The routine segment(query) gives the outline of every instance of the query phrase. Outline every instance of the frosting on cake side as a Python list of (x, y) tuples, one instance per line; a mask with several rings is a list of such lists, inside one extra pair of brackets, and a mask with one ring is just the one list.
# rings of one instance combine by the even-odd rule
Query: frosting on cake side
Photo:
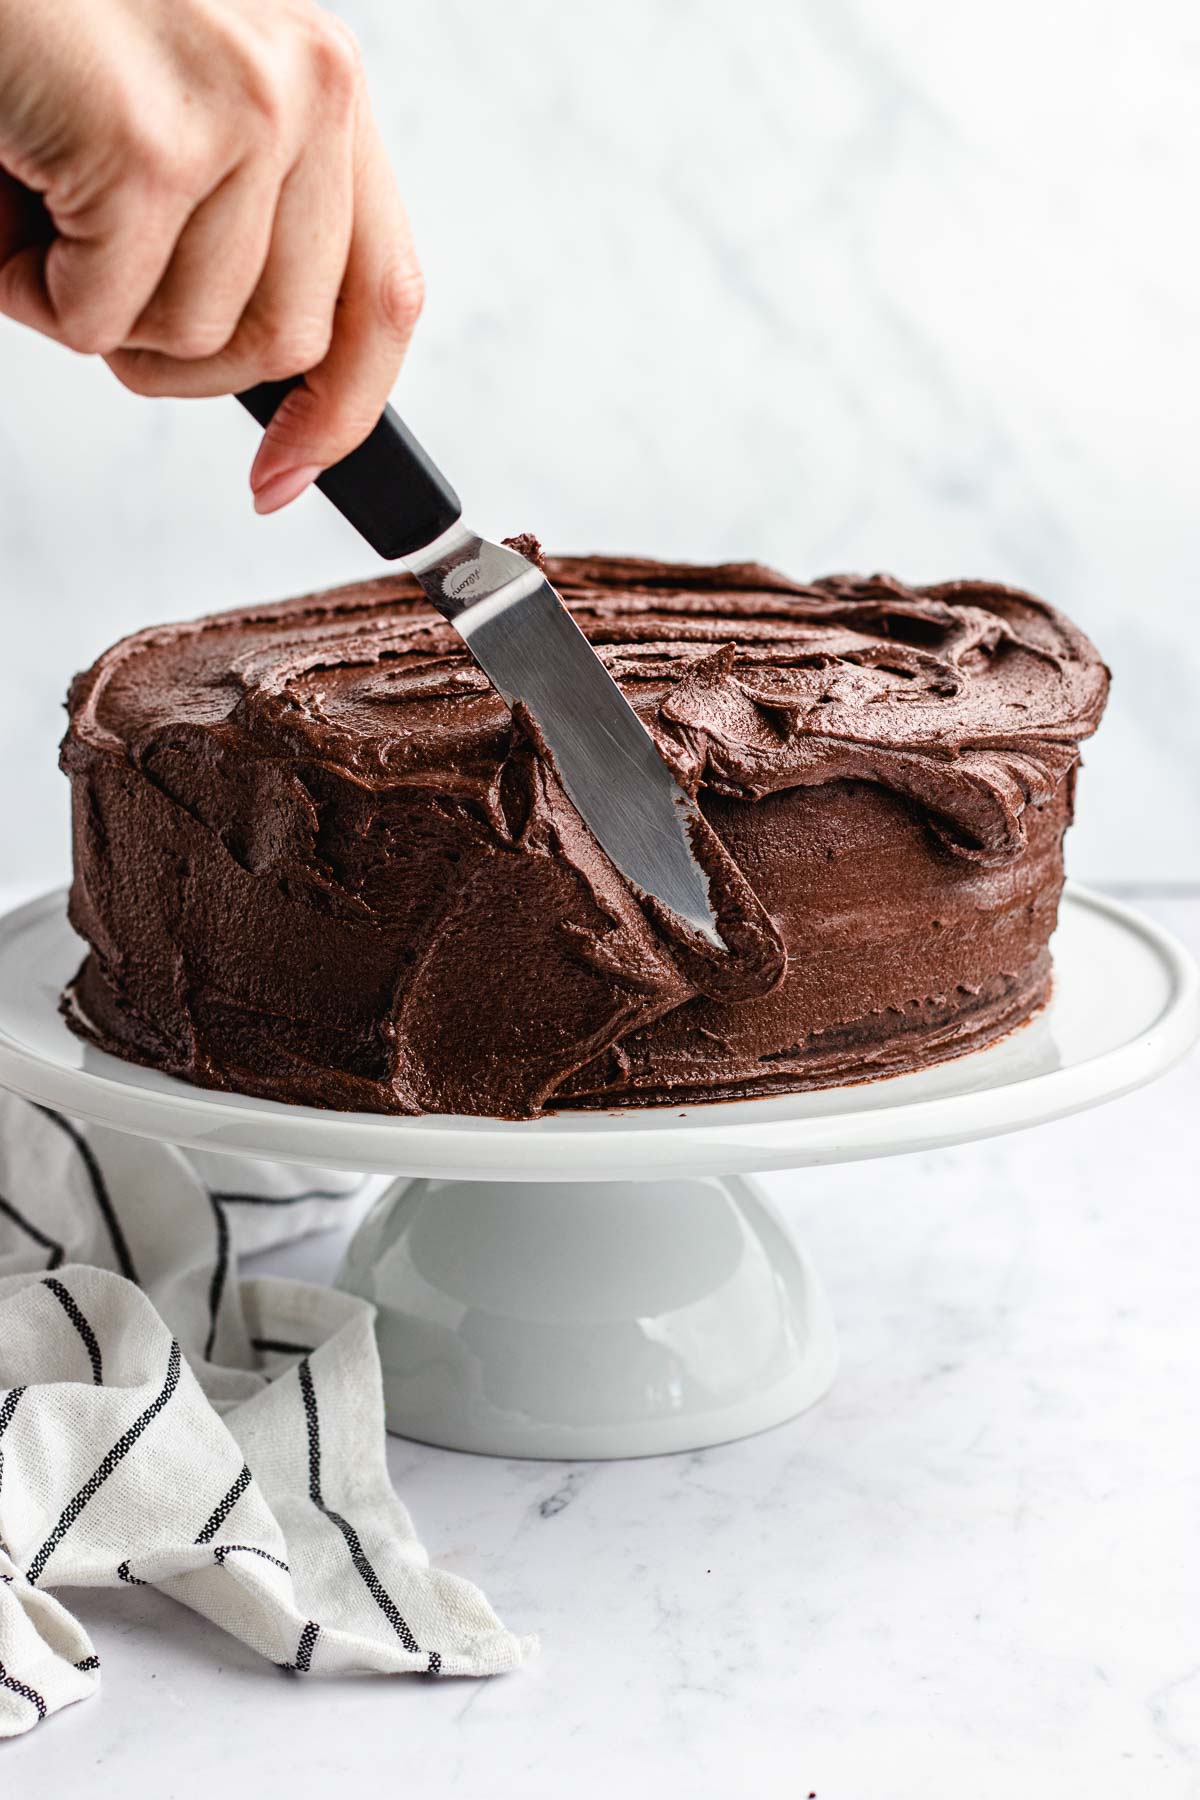
[(554, 773), (452, 633), (404, 576), (140, 633), (113, 648), (73, 684), (63, 761), (74, 789), (75, 874), (70, 913), (92, 949), (72, 989), (71, 1022), (105, 1048), (206, 1084), (340, 1108), (532, 1116), (548, 1105), (622, 1104), (779, 1091), (913, 1068), (994, 1038), (1043, 1002), (1079, 744), (1099, 723), (1108, 674), (1086, 637), (1048, 605), (1009, 589), (968, 581), (912, 590), (884, 577), (798, 584), (755, 564), (700, 568), (630, 560), (549, 558), (547, 571), (774, 922), (756, 977), (731, 996), (703, 994), (685, 947), (627, 889), (570, 806)]

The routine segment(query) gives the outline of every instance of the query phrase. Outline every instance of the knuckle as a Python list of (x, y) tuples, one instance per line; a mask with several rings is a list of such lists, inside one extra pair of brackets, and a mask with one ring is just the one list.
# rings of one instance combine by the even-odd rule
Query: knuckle
[(288, 98), (283, 80), (277, 70), (264, 60), (248, 64), (244, 72), (244, 80), (246, 97), (256, 122), (256, 135), (263, 146), (277, 145), (284, 138), (288, 113)]
[(120, 118), (114, 125), (123, 176), (141, 183), (144, 188), (157, 192), (195, 193), (204, 176), (202, 160), (179, 132), (164, 129), (158, 121), (144, 113)]
[(290, 321), (275, 326), (261, 337), (256, 359), (261, 367), (261, 379), (277, 380), (309, 372), (323, 360), (329, 349), (332, 333), (331, 325), (323, 325), (315, 321)]
[(140, 110), (134, 105), (130, 93), (116, 96), (111, 103), (108, 124), (112, 152), (127, 172), (140, 172), (154, 162), (156, 150), (163, 147), (157, 143), (158, 135), (151, 125), (148, 113)]
[(209, 318), (188, 318), (166, 324), (160, 331), (163, 350), (181, 360), (196, 361), (216, 356), (225, 348), (230, 336), (229, 326), (220, 320)]
[(191, 199), (199, 196), (207, 189), (209, 168), (207, 160), (179, 141), (151, 146), (144, 170), (147, 183), (160, 194), (183, 195)]
[(122, 335), (105, 321), (69, 313), (60, 319), (60, 340), (70, 349), (82, 355), (109, 355), (118, 349), (122, 341)]
[(396, 335), (407, 339), (417, 322), (423, 309), (425, 294), (424, 276), (414, 260), (392, 264), (386, 271), (381, 282), (379, 296), (381, 311), (387, 324)]
[(314, 13), (310, 23), (308, 52), (312, 70), (318, 90), (324, 99), (341, 110), (348, 109), (353, 103), (361, 80), (361, 54), (355, 38), (347, 26), (327, 13)]
[(243, 145), (247, 137), (263, 145), (271, 145), (283, 136), (289, 112), (287, 61), (273, 42), (243, 28), (235, 28), (227, 16), (225, 23), (229, 35), (226, 47), (232, 66), (232, 101), (224, 108), (227, 139)]
[(133, 169), (134, 195), (142, 206), (147, 223), (181, 220), (199, 203), (212, 187), (212, 163), (179, 142), (149, 149), (142, 165)]

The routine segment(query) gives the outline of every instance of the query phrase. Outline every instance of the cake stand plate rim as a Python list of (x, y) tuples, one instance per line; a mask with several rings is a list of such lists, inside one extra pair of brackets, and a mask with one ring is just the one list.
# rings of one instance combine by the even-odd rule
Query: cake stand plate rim
[[(76, 1039), (57, 1014), (57, 993), (83, 953), (66, 920), (65, 889), (55, 889), (0, 916), (0, 1086), (93, 1123), (189, 1147), (308, 1164), (399, 1174), (555, 1181), (760, 1171), (888, 1155), (1017, 1130), (1114, 1098), (1154, 1078), (1182, 1056), (1200, 1033), (1200, 975), (1191, 956), (1171, 933), (1116, 901), (1069, 882), (1064, 892), (1056, 941), (1056, 992), (1044, 1014), (1000, 1043), (914, 1074), (812, 1093), (729, 1102), (552, 1115), (534, 1122), (338, 1113), (202, 1089), (96, 1052)], [(1111, 1041), (1093, 1054), (1084, 1053), (1105, 1021)]]

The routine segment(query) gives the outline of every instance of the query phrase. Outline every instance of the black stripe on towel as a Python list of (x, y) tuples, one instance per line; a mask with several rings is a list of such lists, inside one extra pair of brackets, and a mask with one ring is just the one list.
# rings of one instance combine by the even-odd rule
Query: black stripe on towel
[(46, 1702), (38, 1692), (16, 1678), (9, 1675), (3, 1663), (0, 1661), (0, 1687), (17, 1694), (35, 1706), (40, 1719), (45, 1719), (47, 1712)]
[[(2, 1436), (10, 1421), (22, 1396), (26, 1390), (26, 1386), (18, 1386), (9, 1391), (0, 1405), (0, 1436)], [(3, 1482), (4, 1462), (4, 1452), (0, 1449), (0, 1486)], [(4, 1540), (0, 1539), (0, 1545)]]
[(299, 1204), (308, 1201), (333, 1200), (351, 1200), (361, 1193), (363, 1184), (359, 1183), (355, 1188), (334, 1191), (314, 1189), (294, 1194), (278, 1195), (268, 1195), (234, 1191), (211, 1191), (211, 1199), (222, 1203), (270, 1206), (287, 1206)]
[(24, 1573), (31, 1585), (36, 1583), (57, 1546), (91, 1499), (128, 1453), (146, 1428), (167, 1404), (177, 1388), (181, 1370), (181, 1354), (178, 1342), (172, 1341), (164, 1384), (157, 1396), (109, 1450), (92, 1475), (67, 1505), (53, 1530)]
[(228, 1271), (230, 1238), (229, 1225), (221, 1203), (221, 1197), (210, 1192), (209, 1197), (216, 1223), (217, 1253), (210, 1282), (209, 1293), (210, 1323), (203, 1354), (206, 1361), (211, 1361), (217, 1328), (219, 1311)]
[(26, 1391), (26, 1386), (22, 1385), (13, 1388), (8, 1392), (4, 1400), (0, 1405), (0, 1436), (4, 1433), (12, 1417), (21, 1398)]
[(125, 1560), (118, 1566), (117, 1573), (119, 1580), (130, 1585), (148, 1585), (145, 1581), (131, 1574), (129, 1561)]
[(60, 1266), (64, 1257), (64, 1247), (44, 1233), (21, 1213), (4, 1196), (0, 1195), (0, 1212), (7, 1216), (32, 1240), (50, 1251), (50, 1257), (46, 1265), (47, 1270), (52, 1270)]
[(129, 1248), (112, 1203), (103, 1174), (91, 1146), (74, 1125), (62, 1115), (44, 1106), (36, 1105), (35, 1109), (59, 1128), (74, 1145), (84, 1165), (97, 1205), (105, 1220), (120, 1272), (135, 1283), (138, 1279)]
[(93, 1385), (103, 1385), (103, 1372), (100, 1348), (95, 1333), (70, 1292), (59, 1279), (51, 1277), (44, 1280), (43, 1285), (52, 1292), (75, 1328), (85, 1347), (91, 1364)]
[(310, 1364), (306, 1357), (297, 1367), (307, 1427), (310, 1500), (341, 1531), (355, 1568), (367, 1589), (407, 1650), (412, 1653), (419, 1653), (419, 1645), (366, 1555), (357, 1533), (343, 1517), (325, 1504), (322, 1496), (320, 1475), (321, 1455), (319, 1417)]
[(305, 1673), (310, 1670), (312, 1653), (320, 1631), (320, 1625), (315, 1621), (309, 1620), (304, 1626), (298, 1644), (295, 1661), (280, 1663), (278, 1667), (289, 1673)]
[(233, 1484), (214, 1510), (194, 1541), (197, 1545), (209, 1542), (228, 1516), (251, 1480), (251, 1471), (245, 1463)]
[(255, 1555), (290, 1574), (289, 1564), (257, 1546), (241, 1544), (215, 1546), (213, 1554), (218, 1565), (223, 1567), (227, 1556), (234, 1553), (246, 1553)]
[(317, 1622), (310, 1620), (305, 1625), (298, 1644), (295, 1663), (296, 1672), (307, 1672), (311, 1666), (312, 1654), (321, 1628)]
[(293, 1354), (298, 1356), (311, 1354), (314, 1347), (310, 1345), (296, 1344), (284, 1341), (261, 1338), (253, 1338), (252, 1345), (257, 1351), (279, 1354)]
[(93, 1654), (76, 1661), (74, 1665), (76, 1669), (85, 1672), (100, 1669), (100, 1660), (97, 1654)]

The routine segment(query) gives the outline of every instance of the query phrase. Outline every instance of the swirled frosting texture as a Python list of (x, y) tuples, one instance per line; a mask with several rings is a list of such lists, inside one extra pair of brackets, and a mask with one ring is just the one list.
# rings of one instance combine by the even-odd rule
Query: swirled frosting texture
[(622, 1104), (785, 1090), (911, 1069), (991, 1040), (1043, 1002), (1079, 744), (1101, 718), (1108, 674), (1087, 639), (1049, 605), (1012, 590), (969, 581), (913, 590), (885, 577), (798, 584), (755, 564), (704, 568), (615, 559), (549, 559), (547, 570), (770, 917), (753, 978), (715, 997), (665, 922), (637, 902), (573, 811), (550, 765), (411, 582), (399, 577), (141, 633), (117, 645), (73, 685), (63, 760), (74, 786), (75, 854), (72, 918), (92, 949), (66, 1001), (71, 1022), (106, 1048), (209, 1085), (341, 1108), (531, 1116), (550, 1105)]

